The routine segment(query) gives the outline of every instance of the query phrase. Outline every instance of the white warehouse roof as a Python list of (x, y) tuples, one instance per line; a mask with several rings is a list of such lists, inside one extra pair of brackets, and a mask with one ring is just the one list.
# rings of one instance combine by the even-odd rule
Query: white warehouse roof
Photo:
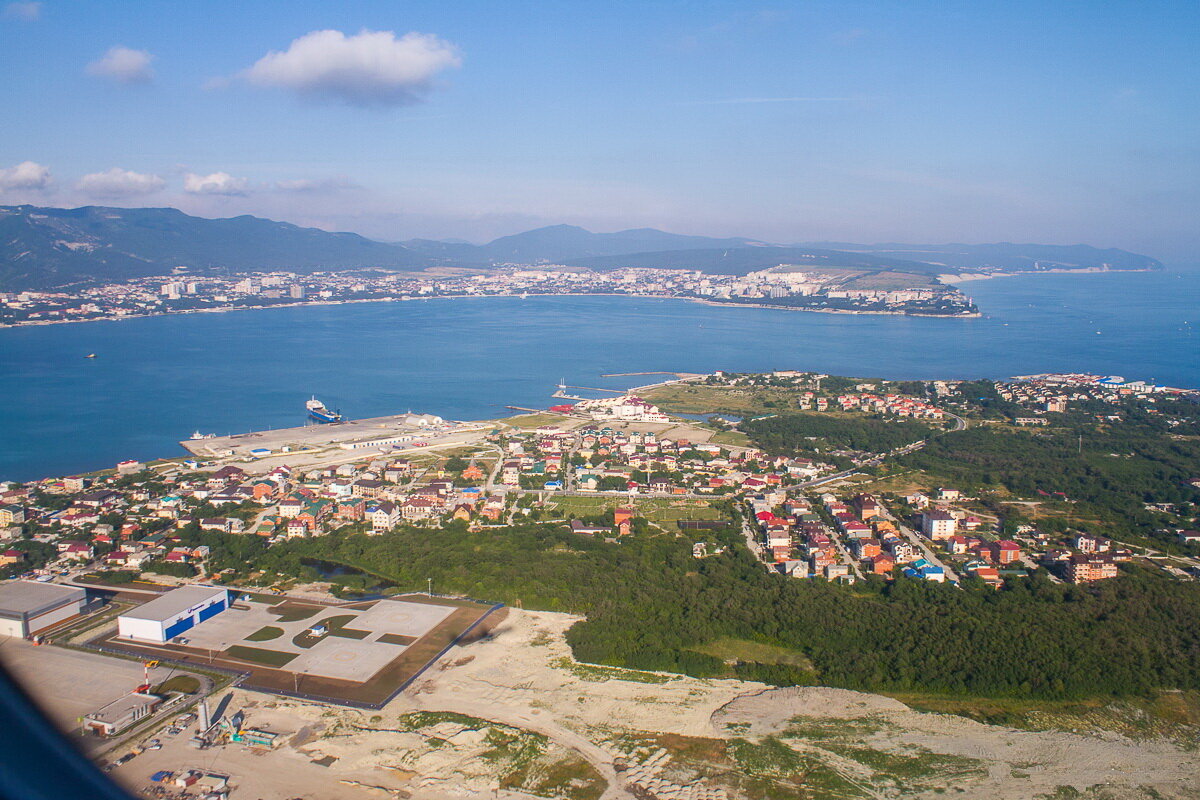
[(0, 616), (12, 618), (28, 618), (70, 602), (83, 602), (86, 598), (86, 591), (82, 588), (22, 580), (0, 585)]
[(168, 591), (159, 597), (120, 615), (124, 618), (166, 622), (193, 607), (207, 602), (216, 596), (227, 594), (228, 590), (219, 587), (203, 586), (186, 586)]

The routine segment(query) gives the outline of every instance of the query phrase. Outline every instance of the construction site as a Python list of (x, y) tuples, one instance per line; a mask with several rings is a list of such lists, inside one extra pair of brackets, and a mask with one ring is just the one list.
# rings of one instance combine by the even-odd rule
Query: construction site
[[(363, 708), (379, 707), (400, 691), (453, 644), (481, 636), (504, 615), (502, 607), (463, 600), (409, 595), (401, 597), (342, 603), (326, 603), (265, 596), (242, 596), (225, 609), (195, 624), (172, 627), (179, 634), (157, 640), (131, 637), (119, 630), (108, 630), (90, 641), (90, 645), (101, 650), (235, 674), (241, 687)], [(139, 613), (135, 610), (122, 616), (122, 623)]]

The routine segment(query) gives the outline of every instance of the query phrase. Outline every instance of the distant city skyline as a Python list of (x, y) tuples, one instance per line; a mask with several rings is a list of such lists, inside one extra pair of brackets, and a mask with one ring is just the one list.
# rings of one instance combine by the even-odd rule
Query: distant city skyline
[(549, 224), (568, 223), (601, 232), (648, 226), (680, 233), (761, 238), (768, 241), (1039, 242), (1120, 247), (1178, 263), (1200, 263), (1200, 108), (1196, 107), (1200, 6), (1179, 2), (1082, 4), (980, 3), (955, 7), (931, 3), (570, 3), (207, 2), (95, 4), (62, 0), (0, 2), (0, 62), (8, 79), (0, 87), (8, 123), (0, 128), (0, 204), (172, 206), (203, 217), (251, 214), (391, 241), (416, 237), (485, 240)]

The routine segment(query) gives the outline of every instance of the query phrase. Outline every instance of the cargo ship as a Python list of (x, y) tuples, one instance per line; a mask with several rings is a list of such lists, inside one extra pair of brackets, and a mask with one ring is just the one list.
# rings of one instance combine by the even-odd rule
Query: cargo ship
[(310, 417), (319, 422), (324, 423), (333, 423), (340, 422), (342, 418), (341, 412), (336, 412), (329, 409), (320, 401), (313, 396), (310, 400), (306, 402), (306, 408)]

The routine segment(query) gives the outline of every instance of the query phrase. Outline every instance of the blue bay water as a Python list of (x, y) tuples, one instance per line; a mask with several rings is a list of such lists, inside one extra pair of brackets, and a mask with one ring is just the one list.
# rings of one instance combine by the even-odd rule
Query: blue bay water
[(560, 378), (572, 385), (622, 387), (653, 381), (655, 377), (604, 379), (601, 374), (622, 372), (798, 369), (887, 378), (998, 377), (1049, 371), (1089, 371), (1188, 387), (1200, 387), (1200, 271), (1157, 273), (1020, 276), (961, 284), (986, 314), (979, 320), (817, 314), (782, 310), (711, 306), (676, 300), (600, 297), (481, 298), (303, 307), (175, 316), (0, 330), (0, 371), (4, 412), (0, 419), (0, 479), (28, 479), (108, 467), (123, 459), (181, 455), (178, 442), (196, 430), (221, 434), (304, 424), (303, 404), (312, 394), (353, 418), (420, 410), (460, 420), (509, 414), (505, 406), (546, 407)]

